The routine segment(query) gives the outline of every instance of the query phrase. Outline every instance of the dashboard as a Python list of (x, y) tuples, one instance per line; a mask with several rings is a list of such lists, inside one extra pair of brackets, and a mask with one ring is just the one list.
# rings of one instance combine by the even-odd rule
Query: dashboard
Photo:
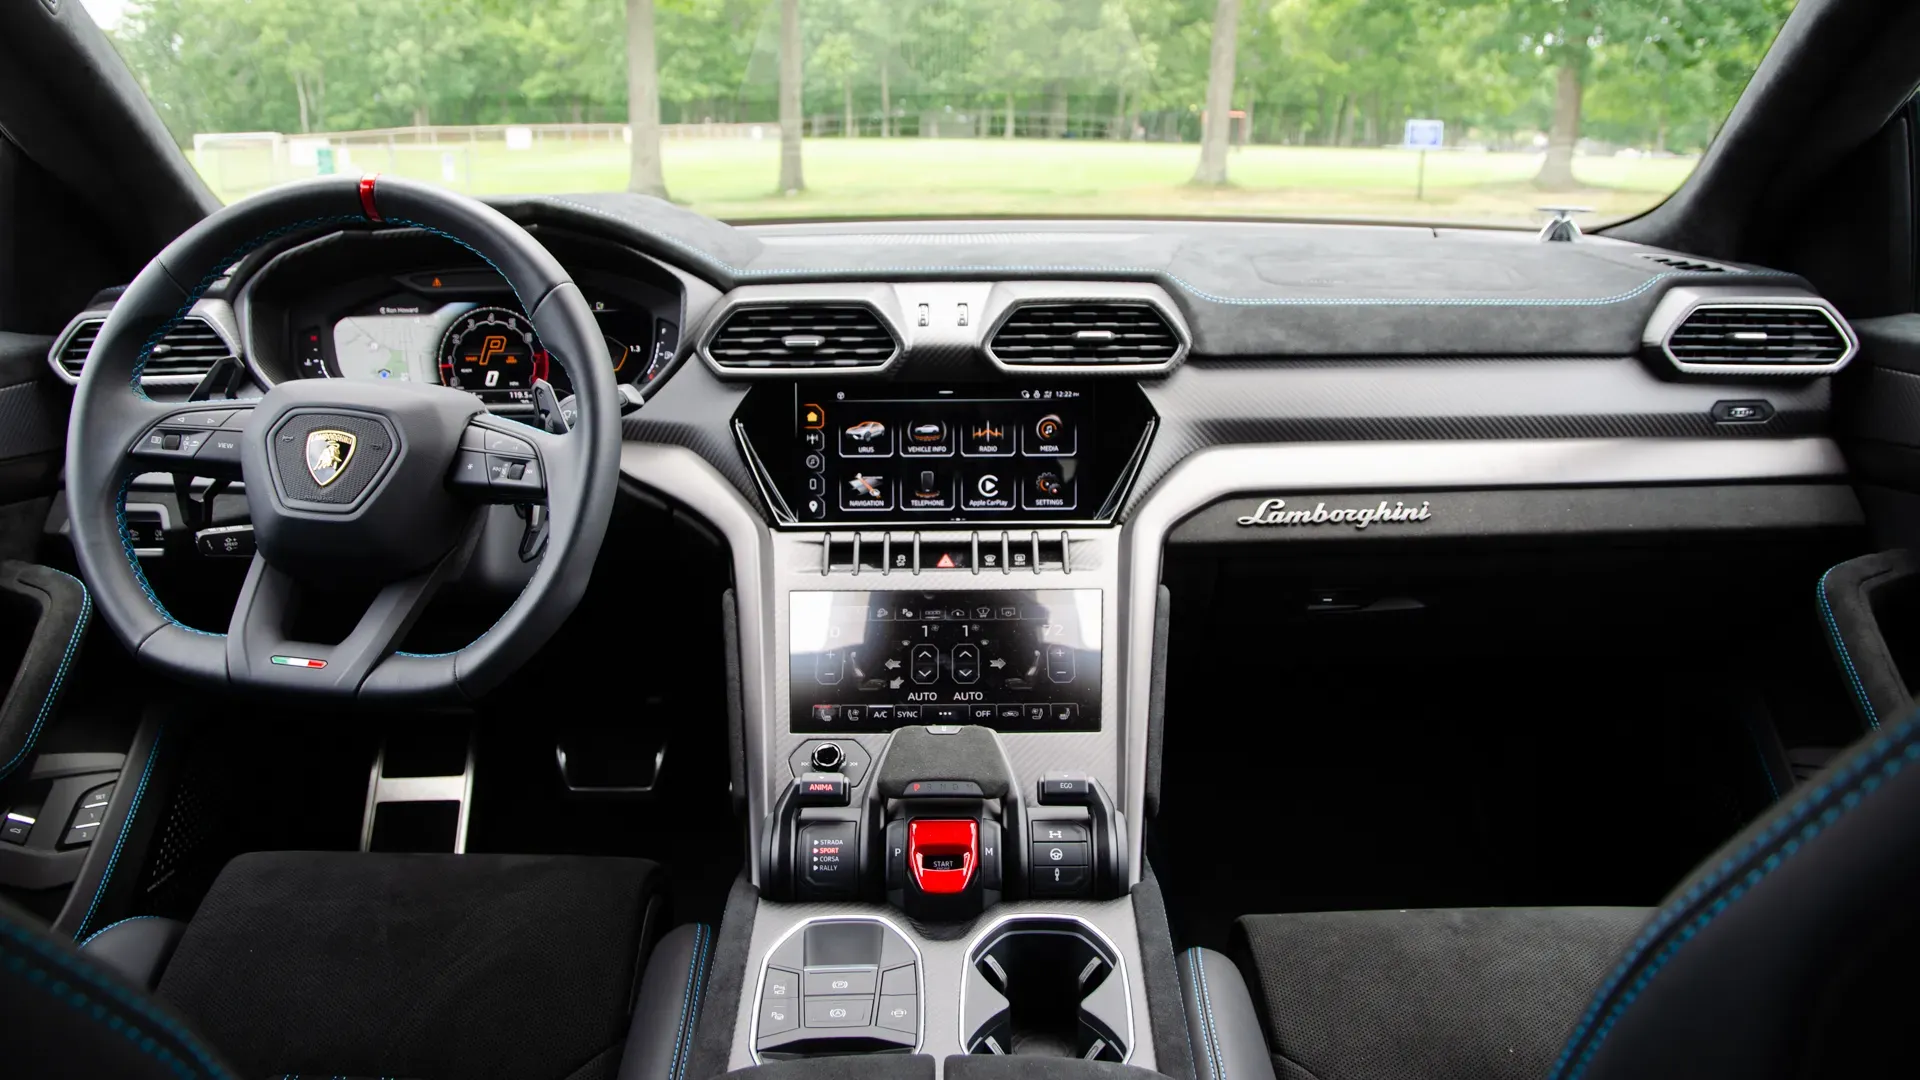
[[(755, 822), (826, 741), (867, 762), (898, 726), (981, 724), (1006, 733), (1013, 767), (1025, 783), (1065, 767), (1123, 792), (1125, 815), (1142, 820), (1149, 728), (1164, 690), (1163, 557), (1183, 547), (1228, 561), (1334, 549), (1359, 563), (1425, 545), (1562, 532), (1652, 532), (1673, 527), (1658, 492), (1680, 492), (1695, 528), (1831, 527), (1857, 514), (1834, 443), (1832, 380), (1860, 347), (1852, 328), (1804, 279), (1760, 267), (1720, 265), (1602, 237), (1543, 244), (1530, 233), (1204, 222), (908, 222), (731, 226), (655, 200), (609, 195), (498, 201), (562, 262), (594, 309), (623, 393), (622, 480), (711, 530), (728, 551), (749, 815)], [(344, 229), (251, 256), (193, 311), (263, 387), (297, 378), (396, 379), (458, 386), (498, 413), (526, 413), (538, 379), (566, 394), (569, 360), (544, 348), (506, 285), (462, 248), (410, 230)], [(170, 478), (141, 478), (130, 493), (128, 525), (156, 581), (200, 554), (179, 539)], [(508, 603), (530, 571), (524, 541), (534, 507), (497, 507), (504, 543), (489, 535), (473, 561), (489, 595)], [(48, 360), (70, 382), (112, 298), (99, 298), (56, 339)], [(1242, 606), (1368, 611), (1395, 600), (1330, 592), (1301, 601), (1274, 593), (1217, 599)], [(201, 377), (177, 373), (149, 379), (151, 394), (184, 398)], [(1790, 484), (1800, 501), (1760, 497)]]

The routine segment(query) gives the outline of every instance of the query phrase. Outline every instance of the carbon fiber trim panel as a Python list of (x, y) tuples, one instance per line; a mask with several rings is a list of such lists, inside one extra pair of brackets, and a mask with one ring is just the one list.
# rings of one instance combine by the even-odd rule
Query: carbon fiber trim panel
[[(1658, 378), (1636, 357), (1611, 359), (1385, 359), (1279, 364), (1244, 361), (1190, 361), (1166, 380), (1141, 383), (1161, 423), (1121, 520), (1128, 520), (1171, 468), (1195, 452), (1226, 445), (1381, 441), (1706, 438), (1745, 439), (1815, 435), (1828, 430), (1832, 386), (1823, 378), (1760, 385), (1670, 381)], [(1776, 412), (1762, 423), (1715, 423), (1710, 412), (1716, 401), (1767, 400)]]
[[(852, 916), (884, 917), (909, 935), (921, 955), (924, 985), (924, 1052), (940, 1060), (952, 1054), (963, 1054), (959, 1004), (966, 954), (973, 939), (992, 924), (1008, 916), (1050, 914), (1077, 917), (1096, 927), (1120, 951), (1126, 971), (1136, 1037), (1129, 1064), (1154, 1070), (1156, 1059), (1151, 1037), (1138, 930), (1130, 897), (1109, 901), (1013, 901), (996, 906), (958, 934), (943, 926), (940, 939), (927, 936), (896, 910), (882, 905), (845, 903), (784, 904), (761, 901), (755, 918), (743, 994), (753, 995), (769, 951), (789, 930), (810, 919)], [(730, 1070), (754, 1065), (748, 1036), (758, 1002), (744, 999), (737, 1014)]]
[(65, 426), (71, 395), (60, 391), (51, 379), (36, 379), (0, 388), (0, 461), (57, 451), (65, 444)]
[(734, 442), (732, 418), (748, 391), (751, 384), (722, 382), (705, 364), (685, 363), (640, 409), (623, 418), (623, 437), (626, 442), (685, 447), (706, 460), (764, 516), (768, 513), (741, 452)]

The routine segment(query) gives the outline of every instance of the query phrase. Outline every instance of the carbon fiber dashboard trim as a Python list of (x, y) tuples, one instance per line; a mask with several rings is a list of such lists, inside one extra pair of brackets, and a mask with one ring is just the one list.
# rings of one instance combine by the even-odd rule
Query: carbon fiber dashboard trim
[[(1140, 383), (1161, 422), (1121, 520), (1129, 520), (1169, 471), (1194, 454), (1224, 445), (1462, 440), (1631, 439), (1709, 439), (1741, 442), (1822, 434), (1828, 430), (1831, 388), (1827, 379), (1769, 380), (1764, 385), (1662, 380), (1637, 358), (1392, 359), (1275, 363), (1193, 360), (1164, 380)], [(1775, 409), (1771, 418), (1761, 423), (1716, 423), (1710, 413), (1715, 403), (1731, 399), (1768, 401)]]

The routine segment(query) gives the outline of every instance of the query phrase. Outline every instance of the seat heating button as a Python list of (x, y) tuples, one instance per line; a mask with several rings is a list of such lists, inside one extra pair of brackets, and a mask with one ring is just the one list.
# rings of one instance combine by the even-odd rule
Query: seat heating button
[(807, 998), (804, 1005), (805, 1026), (812, 1028), (865, 1027), (871, 1023), (874, 999), (869, 997)]
[(824, 971), (808, 970), (804, 975), (805, 996), (840, 996), (870, 994), (874, 992), (877, 975), (874, 969)]
[(916, 995), (883, 995), (879, 1000), (877, 1023), (881, 1028), (908, 1033), (918, 1033), (918, 1004)]

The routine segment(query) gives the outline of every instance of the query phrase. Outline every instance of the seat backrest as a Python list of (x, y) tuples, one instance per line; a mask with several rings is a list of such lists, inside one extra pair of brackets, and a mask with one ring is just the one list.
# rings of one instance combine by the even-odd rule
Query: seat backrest
[(155, 997), (82, 955), (66, 939), (52, 935), (16, 907), (0, 901), (0, 1016), (5, 1016), (5, 1039), (0, 1041), (0, 1073), (17, 1080), (75, 1076), (127, 1078), (131, 1080), (231, 1080), (236, 1074)]
[(1920, 1075), (1920, 1052), (1904, 1035), (1920, 1009), (1920, 761), (1920, 713), (1864, 738), (1708, 859), (1668, 897), (1597, 991), (1550, 1073), (1550, 1080), (1648, 1080), (1660, 1077), (1798, 1078)]

